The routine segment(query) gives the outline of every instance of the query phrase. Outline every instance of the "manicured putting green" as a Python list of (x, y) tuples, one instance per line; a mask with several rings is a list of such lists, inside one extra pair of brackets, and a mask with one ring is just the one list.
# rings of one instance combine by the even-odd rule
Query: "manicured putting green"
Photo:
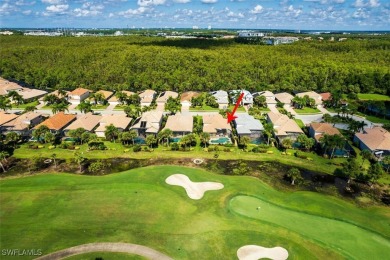
[(229, 208), (240, 215), (256, 219), (276, 225), (298, 233), (305, 237), (318, 243), (326, 245), (346, 256), (347, 258), (358, 259), (384, 259), (388, 257), (390, 246), (390, 241), (379, 235), (356, 226), (345, 222), (328, 218), (307, 214), (282, 207), (251, 196), (237, 196), (230, 200)]

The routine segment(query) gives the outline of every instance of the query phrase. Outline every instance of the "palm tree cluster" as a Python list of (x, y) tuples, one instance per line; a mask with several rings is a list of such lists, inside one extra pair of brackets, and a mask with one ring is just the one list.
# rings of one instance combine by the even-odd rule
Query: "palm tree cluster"
[(335, 150), (338, 149), (343, 149), (345, 145), (346, 141), (344, 137), (341, 135), (328, 135), (326, 134), (320, 138), (320, 142), (325, 155), (329, 151), (331, 151), (330, 158), (333, 158)]
[(316, 107), (316, 103), (314, 99), (309, 97), (310, 96), (306, 95), (303, 97), (295, 96), (292, 100), (294, 107), (298, 109), (302, 109), (304, 107), (309, 107), (314, 108)]

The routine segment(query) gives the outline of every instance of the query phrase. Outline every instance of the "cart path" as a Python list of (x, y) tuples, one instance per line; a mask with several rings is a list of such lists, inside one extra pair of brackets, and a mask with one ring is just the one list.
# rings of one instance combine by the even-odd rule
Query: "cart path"
[(53, 260), (62, 259), (70, 256), (87, 253), (94, 252), (108, 252), (129, 253), (139, 255), (150, 259), (173, 260), (170, 257), (151, 248), (144, 246), (135, 244), (127, 243), (90, 243), (68, 248), (43, 256), (36, 258), (36, 260)]

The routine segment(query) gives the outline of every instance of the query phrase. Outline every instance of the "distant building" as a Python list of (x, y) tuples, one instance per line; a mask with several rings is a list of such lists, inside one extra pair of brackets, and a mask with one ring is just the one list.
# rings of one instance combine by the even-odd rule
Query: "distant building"
[(227, 92), (222, 90), (217, 90), (219, 91), (213, 91), (209, 93), (216, 98), (216, 101), (219, 105), (219, 109), (224, 109), (228, 108), (229, 103), (228, 94)]
[(91, 93), (91, 91), (87, 89), (82, 88), (78, 88), (68, 93), (69, 98), (69, 102), (73, 104), (81, 104), (79, 103), (87, 98), (88, 98)]
[(182, 105), (182, 107), (190, 107), (192, 105), (191, 102), (192, 98), (197, 97), (201, 95), (201, 93), (193, 91), (186, 91), (188, 92), (184, 92), (181, 94), (180, 101)]
[(139, 96), (141, 99), (141, 107), (148, 106), (150, 106), (153, 101), (154, 98), (156, 94), (156, 91), (148, 89), (140, 93)]
[(253, 103), (253, 97), (251, 93), (249, 91), (245, 90), (233, 90), (229, 92), (229, 93), (232, 99), (232, 103), (236, 104), (236, 99), (242, 94), (240, 93), (244, 93), (244, 95), (240, 103), (240, 105), (244, 105), (243, 106), (247, 105), (251, 106)]
[(262, 32), (250, 31), (239, 31), (238, 33), (238, 37), (264, 37), (265, 35), (266, 34)]
[(274, 104), (278, 103), (276, 101), (275, 95), (272, 92), (268, 91), (260, 91), (262, 92), (257, 92), (252, 94), (254, 99), (255, 98), (258, 96), (264, 96), (266, 99), (266, 103), (269, 104)]
[(18, 84), (17, 83), (6, 80), (0, 77), (0, 95), (8, 95), (11, 91), (15, 91), (22, 97), (25, 102), (30, 102), (36, 99), (38, 99), (46, 94), (47, 94), (47, 92), (42, 90), (22, 87)]
[[(210, 142), (214, 139), (218, 139), (221, 137), (225, 137), (230, 138), (232, 130), (230, 125), (229, 123), (228, 125), (226, 120), (222, 115), (218, 114), (212, 114), (208, 115), (204, 115), (203, 118), (203, 132), (211, 134), (210, 135)], [(231, 143), (230, 139), (228, 142)]]
[(64, 129), (65, 134), (67, 134), (68, 131), (73, 130), (80, 128), (82, 128), (86, 130), (86, 131), (93, 132), (97, 126), (98, 126), (100, 121), (102, 118), (102, 116), (98, 115), (93, 115), (92, 113), (89, 113), (81, 115), (79, 117), (68, 126)]
[(31, 129), (35, 126), (40, 123), (44, 120), (44, 118), (41, 113), (32, 112), (28, 112), (21, 115), (13, 120), (6, 123), (1, 126), (3, 130), (3, 132), (7, 133), (10, 132), (14, 132), (20, 135), (25, 137), (31, 135), (32, 131)]
[(341, 135), (340, 131), (336, 128), (331, 125), (332, 124), (326, 123), (311, 123), (309, 129), (309, 135), (313, 138), (314, 138), (317, 143), (319, 143), (322, 136), (323, 137), (325, 135)]

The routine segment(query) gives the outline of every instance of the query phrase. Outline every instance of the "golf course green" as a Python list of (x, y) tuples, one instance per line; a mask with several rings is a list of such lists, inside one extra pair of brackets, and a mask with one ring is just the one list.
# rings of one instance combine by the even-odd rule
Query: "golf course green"
[[(44, 255), (67, 248), (87, 243), (102, 242), (120, 242), (144, 245), (175, 259), (235, 259), (239, 248), (246, 245), (257, 245), (269, 248), (279, 246), (285, 248), (289, 254), (289, 259), (385, 259), (390, 249), (390, 209), (383, 206), (361, 208), (338, 198), (310, 192), (285, 192), (276, 190), (256, 178), (241, 176), (221, 176), (199, 169), (174, 166), (152, 166), (104, 176), (90, 176), (67, 174), (41, 174), (29, 177), (0, 180), (0, 249), (41, 249)], [(190, 199), (183, 187), (169, 185), (164, 180), (174, 174), (185, 174), (192, 182), (218, 182), (224, 185), (224, 189), (207, 191), (199, 201)], [(1, 259), (18, 259), (13, 256), (2, 255)], [(33, 255), (18, 258), (21, 259), (34, 259)], [(116, 253), (100, 253), (105, 256)], [(70, 259), (84, 259), (74, 257)]]

